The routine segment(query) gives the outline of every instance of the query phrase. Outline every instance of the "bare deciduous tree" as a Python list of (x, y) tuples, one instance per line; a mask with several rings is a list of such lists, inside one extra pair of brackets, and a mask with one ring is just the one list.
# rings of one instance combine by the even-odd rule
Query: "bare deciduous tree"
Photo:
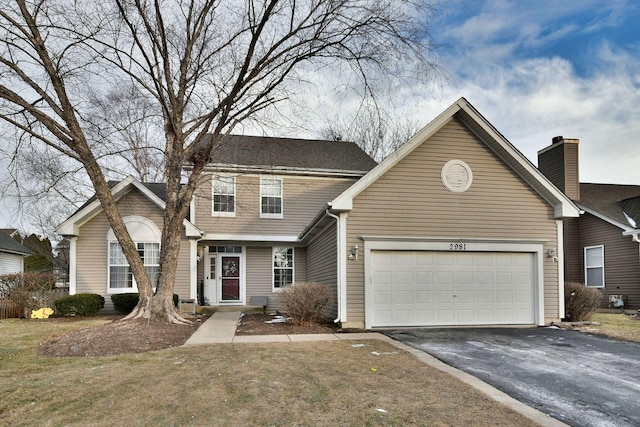
[[(129, 317), (162, 316), (172, 322), (183, 322), (173, 307), (172, 298), (182, 226), (193, 194), (212, 151), (238, 124), (257, 118), (261, 113), (296, 97), (307, 76), (316, 72), (342, 72), (364, 94), (374, 95), (390, 78), (427, 78), (433, 66), (431, 41), (427, 31), (432, 10), (428, 0), (226, 0), (107, 0), (103, 2), (0, 0), (0, 118), (20, 132), (20, 142), (41, 143), (75, 161), (86, 173), (128, 261), (139, 288), (140, 302)], [(105, 129), (109, 137), (131, 130), (125, 121), (141, 119), (123, 114), (115, 121), (92, 101), (103, 100), (123, 87), (135, 94), (137, 100), (150, 107), (141, 120), (151, 117), (161, 120), (163, 143), (141, 145), (161, 149), (164, 180), (167, 194), (161, 242), (160, 271), (155, 293), (109, 188), (106, 176), (113, 158), (127, 141), (115, 145), (112, 138), (105, 138), (103, 124), (112, 123)], [(398, 64), (409, 64), (414, 67), (408, 73)], [(183, 166), (189, 163), (188, 174), (183, 174)], [(141, 147), (126, 147), (136, 152)]]
[(407, 118), (395, 118), (384, 109), (374, 104), (363, 104), (359, 110), (350, 118), (342, 118), (338, 117), (331, 120), (320, 132), (321, 137), (325, 139), (350, 141), (356, 143), (364, 151), (377, 161), (381, 161), (412, 137), (420, 128), (419, 124)]

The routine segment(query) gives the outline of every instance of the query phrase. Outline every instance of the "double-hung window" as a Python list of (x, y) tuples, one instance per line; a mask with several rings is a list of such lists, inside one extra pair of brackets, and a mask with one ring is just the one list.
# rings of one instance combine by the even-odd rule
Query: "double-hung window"
[(235, 217), (235, 206), (236, 192), (235, 177), (231, 176), (214, 176), (212, 183), (212, 216), (220, 216)]
[(288, 247), (273, 247), (273, 289), (277, 290), (294, 283), (294, 248)]
[(279, 178), (261, 178), (260, 183), (260, 218), (283, 218), (283, 181)]
[[(109, 243), (109, 290), (113, 292), (121, 292), (136, 291), (137, 287), (129, 265), (119, 243), (113, 241)], [(159, 243), (136, 243), (138, 253), (151, 280), (152, 285), (155, 287), (159, 273), (159, 269), (160, 247)]]
[(584, 247), (584, 254), (585, 276), (585, 285), (591, 287), (605, 287), (604, 274), (604, 245), (598, 245), (600, 246)]

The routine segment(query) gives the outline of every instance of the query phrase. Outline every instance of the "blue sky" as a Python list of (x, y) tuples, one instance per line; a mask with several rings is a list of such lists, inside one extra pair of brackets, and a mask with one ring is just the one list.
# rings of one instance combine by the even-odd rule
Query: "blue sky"
[(418, 117), (434, 116), (463, 95), (508, 139), (535, 164), (538, 150), (550, 144), (551, 138), (557, 135), (580, 139), (580, 181), (640, 185), (640, 41), (640, 2), (628, 0), (597, 1), (581, 0), (453, 0), (448, 3), (432, 35), (441, 46), (442, 65), (451, 82), (428, 99), (418, 102), (412, 114)]
[[(440, 47), (441, 66), (449, 81), (445, 84), (439, 79), (430, 86), (397, 91), (392, 103), (396, 117), (408, 117), (424, 126), (460, 97), (465, 97), (517, 148), (536, 165), (537, 151), (549, 145), (552, 137), (559, 135), (580, 139), (580, 177), (582, 182), (612, 183), (640, 185), (640, 26), (640, 1), (631, 0), (444, 0), (431, 34)], [(317, 113), (309, 115), (310, 128), (321, 128), (328, 115), (335, 114), (336, 103), (341, 103), (343, 112), (355, 104), (335, 93), (307, 102)], [(325, 75), (318, 83), (317, 93), (331, 94), (328, 88), (343, 83)], [(0, 205), (0, 226), (11, 226), (17, 224), (13, 212)], [(268, 133), (281, 136), (318, 137), (317, 133), (307, 135), (299, 128), (288, 131), (281, 128)]]

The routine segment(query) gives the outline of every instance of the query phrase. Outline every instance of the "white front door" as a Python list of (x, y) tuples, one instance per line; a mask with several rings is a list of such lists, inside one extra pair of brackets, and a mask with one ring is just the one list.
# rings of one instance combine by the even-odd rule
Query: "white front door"
[(222, 303), (241, 304), (244, 300), (244, 273), (242, 247), (215, 247), (211, 246), (205, 257), (204, 270), (204, 296), (208, 305), (217, 305)]

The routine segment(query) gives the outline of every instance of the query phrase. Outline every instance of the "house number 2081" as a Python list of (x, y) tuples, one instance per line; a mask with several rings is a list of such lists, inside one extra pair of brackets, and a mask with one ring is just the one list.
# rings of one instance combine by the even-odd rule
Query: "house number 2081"
[(453, 251), (465, 251), (466, 249), (466, 244), (464, 243), (451, 243), (450, 246), (450, 250)]

